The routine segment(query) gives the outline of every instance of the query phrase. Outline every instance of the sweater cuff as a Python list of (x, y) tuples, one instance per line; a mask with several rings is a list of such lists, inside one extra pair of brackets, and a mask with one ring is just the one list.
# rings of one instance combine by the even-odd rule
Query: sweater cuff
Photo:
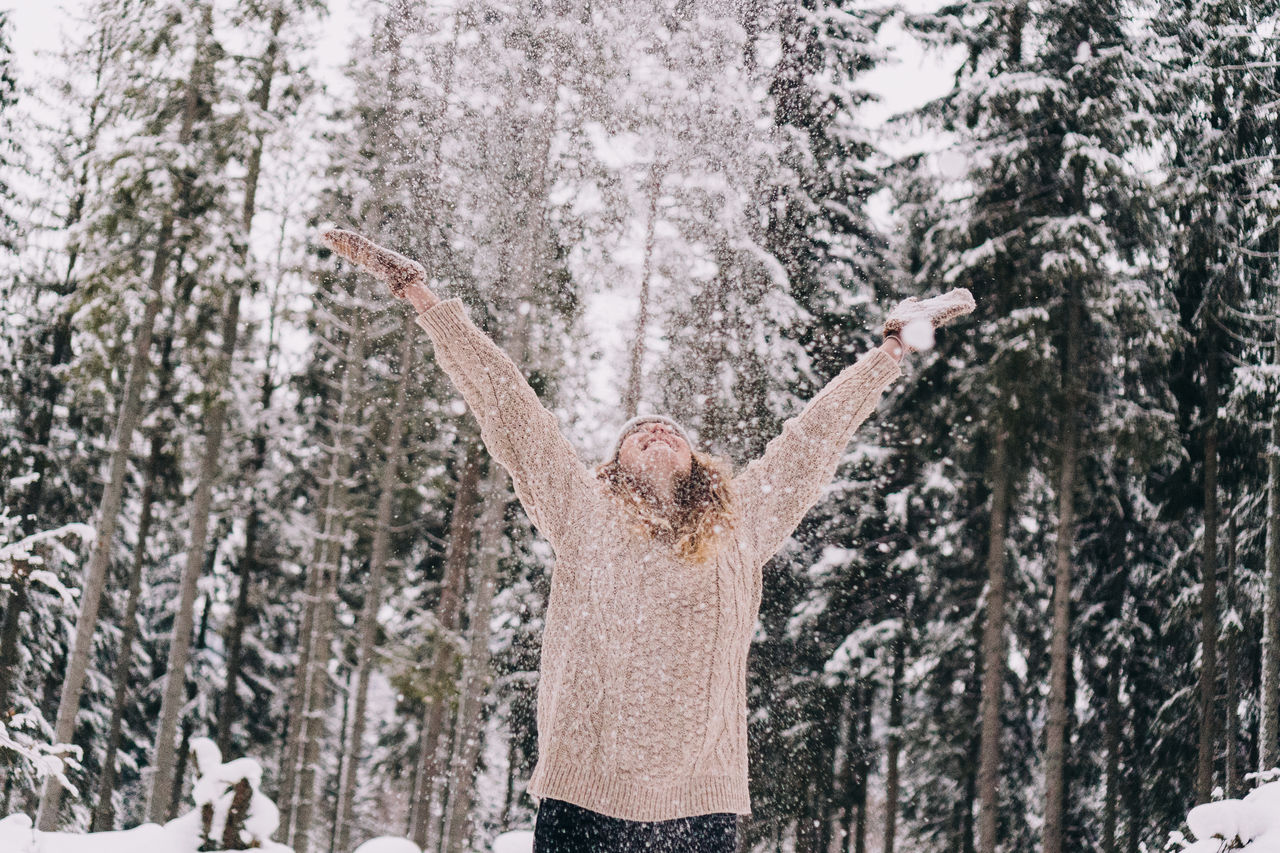
[(457, 338), (465, 334), (472, 325), (461, 300), (456, 297), (438, 303), (416, 317), (416, 322), (427, 331), (434, 342)]

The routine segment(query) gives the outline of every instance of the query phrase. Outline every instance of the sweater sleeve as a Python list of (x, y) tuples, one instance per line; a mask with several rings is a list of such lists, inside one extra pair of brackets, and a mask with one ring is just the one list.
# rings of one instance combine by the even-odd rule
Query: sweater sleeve
[(416, 318), (433, 341), (438, 362), (452, 380), (480, 424), (482, 439), (491, 456), (510, 473), (517, 496), (540, 533), (555, 547), (585, 510), (595, 481), (559, 427), (556, 417), (541, 404), (538, 397), (512, 360), (470, 320), (460, 299), (454, 298), (440, 302)]
[(740, 540), (756, 565), (766, 562), (781, 546), (820, 497), (833, 476), (853, 434), (875, 408), (884, 389), (902, 373), (895, 359), (877, 347), (838, 374), (809, 402), (801, 413), (785, 422), (781, 433), (768, 443), (762, 456), (752, 461), (732, 483), (739, 506)]

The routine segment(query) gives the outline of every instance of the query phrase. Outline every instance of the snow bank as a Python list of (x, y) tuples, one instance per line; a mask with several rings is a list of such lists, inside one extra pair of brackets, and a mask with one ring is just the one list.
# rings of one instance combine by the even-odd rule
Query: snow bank
[(513, 831), (499, 835), (494, 841), (492, 853), (531, 853), (533, 846), (534, 833), (530, 831)]
[(421, 849), (413, 842), (405, 838), (384, 836), (368, 840), (358, 847), (353, 853), (422, 853)]
[[(198, 775), (193, 791), (195, 809), (163, 825), (145, 824), (128, 830), (96, 833), (42, 832), (35, 830), (28, 815), (16, 814), (0, 821), (0, 853), (194, 853), (198, 850), (240, 850), (252, 848), (270, 853), (291, 853), (291, 849), (270, 840), (280, 821), (276, 805), (258, 790), (262, 774), (261, 765), (249, 758), (223, 763), (216, 745), (204, 737), (191, 742)], [(401, 848), (380, 853), (410, 853)]]
[(1260, 785), (1242, 799), (1229, 799), (1200, 805), (1191, 810), (1187, 819), (1188, 827), (1196, 840), (1190, 843), (1178, 833), (1173, 833), (1173, 841), (1184, 843), (1181, 853), (1219, 853), (1224, 849), (1239, 850), (1243, 853), (1280, 853), (1280, 781), (1273, 781)]

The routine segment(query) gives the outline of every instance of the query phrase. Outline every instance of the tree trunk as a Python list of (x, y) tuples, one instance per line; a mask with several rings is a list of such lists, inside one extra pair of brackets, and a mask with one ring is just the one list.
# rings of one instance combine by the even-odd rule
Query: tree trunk
[(367, 694), (372, 666), (385, 571), (388, 560), (394, 501), (399, 480), (403, 438), (408, 415), (407, 396), (411, 376), (415, 323), (406, 316), (399, 355), (400, 376), (397, 383), (388, 434), (385, 445), (385, 460), (380, 479), (369, 575), (358, 626), (359, 639), (352, 706), (348, 756), (340, 784), (338, 805), (336, 811), (335, 848), (340, 851), (349, 850), (350, 828), (366, 723)]
[(962, 780), (963, 786), (963, 796), (957, 807), (960, 817), (958, 830), (960, 834), (961, 849), (962, 853), (975, 853), (975, 835), (974, 818), (975, 804), (977, 800), (978, 770), (978, 755), (980, 751), (980, 735), (971, 738), (968, 760), (964, 766), (965, 775)]
[[(1273, 402), (1269, 445), (1266, 450), (1267, 464), (1267, 500), (1262, 647), (1259, 748), (1259, 770), (1267, 770), (1280, 765), (1280, 398)], [(1280, 366), (1280, 319), (1276, 331), (1274, 362)]]
[(1142, 797), (1145, 786), (1145, 774), (1138, 769), (1137, 761), (1146, 758), (1147, 745), (1146, 740), (1147, 726), (1141, 710), (1134, 701), (1132, 721), (1132, 750), (1127, 783), (1124, 787), (1125, 808), (1127, 815), (1127, 853), (1139, 853), (1142, 849), (1142, 831), (1144, 820)]
[(27, 608), (29, 586), (28, 571), (15, 568), (9, 580), (10, 589), (5, 603), (4, 620), (0, 630), (0, 718), (8, 719), (9, 710), (9, 696), (19, 665), (19, 649), (21, 633), (21, 615)]
[(1076, 482), (1079, 425), (1076, 416), (1081, 404), (1078, 374), (1079, 321), (1080, 295), (1068, 291), (1066, 298), (1065, 356), (1062, 367), (1062, 379), (1064, 387), (1063, 427), (1059, 479), (1059, 515), (1056, 542), (1056, 568), (1052, 610), (1052, 635), (1050, 657), (1050, 678), (1046, 727), (1044, 853), (1062, 853), (1064, 846), (1064, 827), (1068, 715), (1068, 676), (1071, 656), (1070, 651), (1072, 564), (1072, 548), (1074, 540), (1074, 497)]
[[(173, 820), (177, 815), (181, 804), (187, 765), (191, 759), (190, 742), (193, 733), (194, 723), (191, 717), (186, 717), (183, 721), (177, 754), (175, 782), (171, 790), (164, 821)], [(195, 645), (196, 650), (205, 650), (211, 606), (211, 598), (206, 594)], [(186, 685), (187, 703), (193, 702), (196, 697), (196, 684), (189, 681)], [(210, 565), (214, 557), (211, 551), (209, 558)]]
[(1104, 740), (1105, 762), (1102, 845), (1102, 853), (1116, 853), (1116, 834), (1119, 792), (1120, 709), (1119, 694), (1121, 672), (1120, 667), (1120, 652), (1117, 648), (1113, 653), (1108, 675), (1108, 689), (1105, 708)]
[(896, 840), (896, 829), (900, 791), (899, 768), (899, 758), (902, 740), (901, 731), (903, 724), (903, 685), (906, 633), (905, 627), (894, 646), (894, 660), (892, 674), (889, 714), (889, 727), (887, 735), (887, 764), (885, 790), (885, 811), (883, 853), (894, 853)]
[[(230, 373), (238, 338), (240, 304), (243, 281), (228, 282), (221, 330), (222, 346), (212, 367), (208, 385), (217, 393), (205, 414), (206, 439), (197, 486), (193, 496), (189, 528), (191, 532), (180, 588), (178, 609), (170, 649), (155, 744), (149, 818), (158, 822), (168, 789), (173, 785), (174, 739), (182, 696), (182, 684), (187, 660), (196, 588), (204, 556), (212, 505), (213, 487), (221, 472), (221, 447), (227, 414)], [(249, 158), (241, 225), (244, 231), (244, 239), (239, 250), (241, 269), (248, 269), (248, 241), (251, 231), (265, 135), (260, 131)], [(266, 114), (278, 51), (278, 36), (284, 21), (283, 6), (273, 12), (271, 36), (265, 54), (255, 99), (257, 107)]]
[(225, 393), (238, 332), (240, 295), (238, 286), (233, 286), (226, 298), (222, 328), (223, 345), (210, 378), (211, 387), (220, 390), (204, 416), (207, 429), (198, 482), (192, 500), (192, 513), (189, 521), (190, 537), (179, 589), (178, 606), (171, 640), (156, 736), (148, 813), (149, 820), (160, 823), (165, 815), (174, 781), (174, 743), (180, 710), (184, 703), (185, 674), (194, 622), (194, 609), (198, 580), (204, 565), (214, 486), (221, 473), (221, 448), (227, 409)]
[(455, 724), (453, 752), (449, 776), (449, 795), (441, 837), (444, 841), (443, 851), (458, 851), (463, 849), (467, 834), (477, 760), (483, 737), (481, 725), (484, 698), (488, 691), (490, 657), (489, 642), (492, 602), (497, 582), (497, 566), (501, 542), (505, 532), (504, 521), (508, 493), (505, 470), (494, 464), (490, 469), (485, 491), (485, 505), (480, 522), (477, 571), (470, 604), (467, 648)]
[(478, 444), (471, 440), (463, 450), (451, 516), (449, 537), (436, 619), (440, 635), (435, 645), (427, 680), (428, 690), (433, 694), (423, 716), (410, 817), (410, 832), (415, 843), (425, 847), (435, 780), (440, 772), (447, 697), (444, 685), (452, 676), (454, 655), (454, 634), (458, 626), (476, 516), (477, 490), (482, 451)]
[[(150, 347), (155, 320), (161, 306), (163, 286), (167, 276), (174, 225), (174, 208), (181, 205), (170, 205), (162, 217), (148, 287), (147, 303), (133, 343), (130, 364), (112, 442), (109, 476), (99, 505), (96, 534), (85, 575), (75, 634), (60, 695), (53, 739), (59, 743), (72, 743), (82, 689), (87, 675), (92, 638), (95, 628), (123, 496), (124, 483), (133, 435), (140, 416), (142, 390), (150, 370)], [(210, 6), (205, 5), (188, 80), (178, 144), (183, 148), (191, 143), (198, 100), (198, 85), (206, 38), (212, 26)], [(56, 827), (63, 789), (55, 778), (48, 776), (42, 790), (37, 823), (41, 831), (53, 831)], [(190, 177), (182, 177), (177, 188), (178, 200), (190, 192)]]
[(866, 685), (860, 692), (861, 701), (857, 710), (859, 719), (854, 721), (857, 728), (857, 761), (854, 768), (857, 814), (854, 833), (854, 853), (866, 853), (867, 815), (869, 780), (871, 764), (871, 734), (873, 690)]
[[(1237, 622), (1233, 621), (1224, 640), (1224, 662), (1226, 686), (1225, 703), (1225, 785), (1227, 798), (1237, 798), (1242, 792), (1238, 755), (1240, 733), (1237, 648), (1238, 634)], [(1235, 512), (1228, 515), (1225, 575), (1224, 579), (1227, 609), (1234, 617), (1236, 608), (1234, 578), (1235, 572), (1237, 528)]]
[(362, 383), (365, 342), (363, 327), (357, 326), (348, 341), (338, 415), (326, 484), (327, 489), (320, 563), (314, 567), (317, 574), (316, 599), (310, 604), (314, 611), (303, 695), (305, 708), (301, 718), (294, 824), (289, 843), (297, 853), (307, 853), (310, 843), (310, 832), (317, 796), (318, 763), (327, 714), (325, 708), (328, 698), (328, 664), (332, 655), (332, 643), (340, 564), (347, 523), (346, 488), (352, 463), (353, 441), (351, 433), (359, 406), (357, 396)]
[(1217, 489), (1217, 439), (1218, 378), (1216, 345), (1211, 344), (1205, 368), (1204, 492), (1204, 530), (1202, 558), (1203, 573), (1201, 607), (1201, 633), (1202, 659), (1199, 684), (1200, 724), (1195, 794), (1197, 803), (1209, 802), (1212, 789), (1216, 739), (1217, 643), (1218, 625), (1217, 602), (1217, 538), (1218, 516)]
[[(249, 592), (254, 572), (261, 513), (255, 503), (250, 509), (245, 528), (245, 550), (239, 562), (237, 575), (238, 589), (230, 627), (226, 641), (227, 653), (226, 677), (219, 707), (217, 742), (220, 752), (224, 755), (231, 755), (233, 724), (240, 714), (237, 689), (243, 663), (243, 636), (249, 616)], [(261, 470), (261, 464), (255, 464), (251, 470), (251, 477)]]
[(293, 808), (306, 708), (307, 674), (310, 670), (311, 639), (314, 632), (314, 624), (320, 587), (320, 572), (316, 569), (323, 557), (323, 541), (318, 534), (312, 548), (303, 598), (305, 604), (297, 642), (298, 661), (290, 691), (290, 699), (286, 738), (280, 765), (280, 782), (277, 799), (280, 814), (279, 835), (287, 844), (292, 832)]
[(991, 496), (987, 566), (988, 572), (986, 614), (983, 637), (983, 674), (980, 707), (981, 733), (977, 784), (979, 805), (977, 850), (981, 853), (995, 853), (998, 841), (1001, 719), (1001, 700), (1005, 671), (1005, 545), (1009, 483), (1007, 433), (999, 427), (994, 439), (990, 474)]
[(141, 588), (141, 579), (152, 519), (152, 509), (162, 443), (159, 430), (152, 433), (147, 475), (142, 492), (138, 532), (133, 564), (130, 571), (127, 604), (122, 626), (120, 644), (113, 682), (113, 708), (108, 730), (108, 740), (102, 764), (96, 805), (90, 825), (91, 833), (114, 830), (114, 807), (112, 802), (116, 776), (116, 761), (122, 733), (123, 713), (129, 693), (129, 677), (132, 664), (133, 647), (137, 632), (136, 614)]

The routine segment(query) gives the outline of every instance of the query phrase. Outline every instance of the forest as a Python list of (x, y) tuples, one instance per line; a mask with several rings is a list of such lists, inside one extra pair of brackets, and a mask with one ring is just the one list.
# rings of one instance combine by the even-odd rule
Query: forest
[[(414, 258), (515, 361), (586, 462), (598, 462), (622, 423), (637, 412), (671, 414), (710, 452), (740, 469), (835, 375), (878, 342), (885, 316), (901, 299), (968, 287), (978, 306), (902, 361), (903, 373), (849, 446), (834, 483), (767, 567), (748, 666), (751, 803), (739, 850), (863, 853), (1134, 853), (1163, 850), (1197, 804), (1243, 797), (1280, 773), (1280, 423), (1280, 0), (704, 0), (357, 0), (338, 57), (321, 38), (327, 0), (85, 0), (64, 11), (60, 41), (32, 67), (15, 59), (25, 34), (0, 10), (0, 817), (26, 813), (41, 831), (100, 832), (168, 821), (202, 801), (198, 771), (251, 756), (280, 818), (273, 839), (299, 853), (347, 853), (374, 836), (404, 836), (427, 853), (488, 850), (499, 833), (531, 828), (537, 806), (524, 791), (536, 759), (535, 690), (553, 560), (406, 305), (317, 240), (324, 227), (351, 228)], [(951, 62), (942, 95), (901, 110), (870, 87), (906, 42)]]

